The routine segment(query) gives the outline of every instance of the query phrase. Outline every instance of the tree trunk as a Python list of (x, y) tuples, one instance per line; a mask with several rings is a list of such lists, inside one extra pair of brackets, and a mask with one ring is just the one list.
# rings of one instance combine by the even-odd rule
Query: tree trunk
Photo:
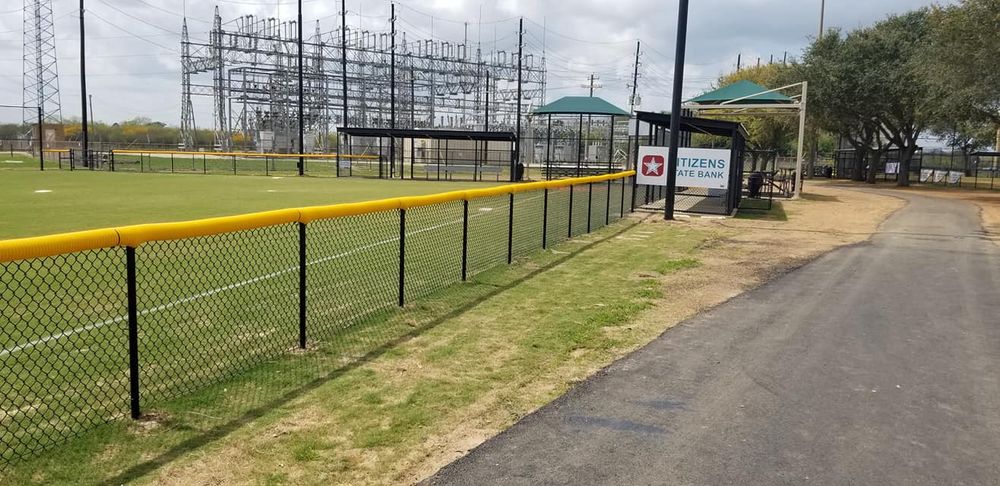
[(897, 186), (902, 187), (907, 187), (910, 185), (909, 176), (912, 157), (916, 150), (915, 144), (910, 144), (909, 146), (900, 149), (900, 156), (899, 167), (897, 177)]
[(867, 159), (867, 154), (865, 150), (861, 150), (855, 149), (854, 154), (854, 168), (852, 172), (852, 180), (859, 182), (865, 180), (865, 162)]
[(883, 151), (872, 149), (869, 152), (870, 155), (869, 160), (869, 164), (866, 175), (865, 182), (869, 184), (875, 184), (877, 172)]

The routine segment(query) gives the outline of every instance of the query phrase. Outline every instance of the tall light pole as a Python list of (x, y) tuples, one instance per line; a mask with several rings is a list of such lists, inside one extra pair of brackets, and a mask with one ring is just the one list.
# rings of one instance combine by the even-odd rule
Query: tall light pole
[(670, 117), (668, 160), (667, 173), (667, 187), (665, 205), (665, 219), (674, 220), (674, 203), (676, 188), (676, 178), (681, 112), (685, 54), (686, 50), (686, 36), (689, 0), (680, 0), (679, 5), (675, 60), (673, 76), (673, 87)]
[(298, 0), (297, 37), (297, 44), (298, 50), (297, 54), (298, 62), (298, 152), (298, 176), (304, 176), (304, 137), (304, 78), (303, 51), (303, 25), (302, 0)]
[(81, 89), (82, 136), (83, 166), (89, 168), (90, 164), (89, 149), (88, 116), (88, 99), (86, 82), (85, 29), (85, 24), (84, 17), (85, 9), (84, 0), (80, 0), (79, 5), (80, 52), (80, 67)]

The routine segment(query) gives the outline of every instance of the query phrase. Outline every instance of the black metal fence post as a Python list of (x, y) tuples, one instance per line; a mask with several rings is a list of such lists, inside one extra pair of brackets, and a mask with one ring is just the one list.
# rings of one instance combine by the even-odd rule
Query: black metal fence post
[(468, 243), (468, 200), (463, 200), (463, 222), (462, 245), (461, 272), (461, 279), (463, 282), (467, 280), (467, 265)]
[(512, 246), (513, 234), (514, 212), (514, 194), (510, 192), (509, 197), (508, 219), (507, 260), (508, 264), (512, 263)]
[(549, 192), (547, 187), (543, 191), (543, 215), (542, 248), (545, 249), (547, 248), (547, 236), (548, 202), (548, 198)]
[(588, 190), (587, 213), (587, 227), (586, 232), (589, 233), (591, 232), (592, 210), (592, 203), (593, 183), (588, 183)]
[(612, 180), (609, 179), (607, 182), (606, 199), (605, 221), (604, 223), (606, 227), (610, 222), (610, 201), (612, 193)]
[(569, 187), (569, 200), (568, 223), (568, 237), (572, 237), (573, 217), (573, 197), (574, 193), (572, 183)]
[(399, 220), (400, 224), (399, 245), (398, 296), (398, 304), (400, 307), (404, 306), (405, 265), (405, 231), (406, 225), (405, 223), (406, 209), (400, 209), (400, 216)]
[(620, 219), (624, 218), (625, 210), (625, 190), (627, 182), (627, 178), (620, 179), (621, 183), (621, 191), (620, 198), (621, 196), (620, 213)]
[(306, 304), (307, 294), (306, 290), (307, 280), (307, 258), (306, 243), (307, 231), (305, 223), (298, 223), (299, 237), (299, 345), (300, 349), (305, 349), (307, 337), (306, 318)]
[(175, 171), (175, 167), (174, 154), (172, 153), (170, 154), (171, 168), (171, 173), (174, 173)]
[(138, 346), (138, 341), (136, 267), (135, 247), (126, 247), (126, 264), (128, 319), (128, 348), (129, 370), (130, 414), (133, 419), (137, 419), (141, 416), (140, 401)]

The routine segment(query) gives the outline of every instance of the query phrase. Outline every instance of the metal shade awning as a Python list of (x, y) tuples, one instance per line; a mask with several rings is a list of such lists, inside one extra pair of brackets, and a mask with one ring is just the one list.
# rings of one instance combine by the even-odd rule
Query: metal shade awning
[[(680, 121), (681, 131), (685, 131), (693, 133), (702, 133), (721, 136), (732, 136), (734, 132), (739, 134), (746, 139), (747, 132), (741, 123), (730, 121), (686, 116), (682, 116)], [(638, 121), (643, 122), (662, 127), (670, 127), (671, 114), (653, 112), (637, 111), (636, 116)]]

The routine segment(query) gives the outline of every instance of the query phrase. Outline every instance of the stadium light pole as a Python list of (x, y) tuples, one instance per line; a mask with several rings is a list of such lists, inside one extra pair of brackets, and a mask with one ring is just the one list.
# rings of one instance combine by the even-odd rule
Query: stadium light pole
[(297, 25), (298, 35), (298, 123), (298, 152), (299, 156), (298, 165), (298, 175), (303, 177), (304, 173), (304, 86), (303, 77), (304, 77), (303, 54), (303, 25), (302, 0), (298, 0), (298, 21)]
[(665, 203), (665, 220), (674, 220), (674, 202), (676, 190), (676, 178), (682, 97), (687, 24), (689, 0), (680, 0), (679, 4), (674, 72), (673, 71), (673, 88), (670, 118), (667, 178), (667, 191)]
[(80, 54), (80, 72), (81, 86), (82, 134), (83, 163), (85, 167), (90, 167), (89, 154), (88, 112), (88, 100), (86, 80), (85, 31), (85, 23), (84, 19), (85, 9), (84, 0), (80, 0), (79, 5)]

